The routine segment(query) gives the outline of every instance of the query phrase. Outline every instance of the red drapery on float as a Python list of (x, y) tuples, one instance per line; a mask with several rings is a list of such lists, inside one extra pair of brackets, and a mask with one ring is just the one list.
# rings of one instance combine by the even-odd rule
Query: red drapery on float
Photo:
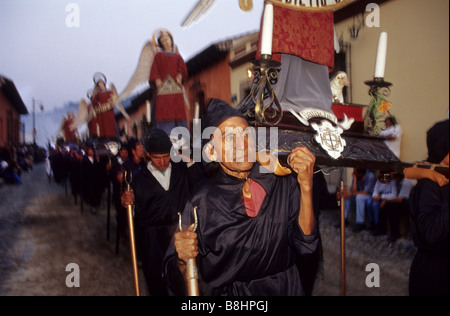
[[(334, 67), (334, 19), (332, 11), (318, 12), (303, 11), (292, 9), (277, 5), (273, 5), (274, 11), (273, 39), (272, 50), (272, 59), (281, 61), (281, 54), (290, 54), (315, 63), (328, 66), (330, 72)], [(260, 34), (259, 44), (256, 58), (260, 59), (261, 37), (261, 32)]]

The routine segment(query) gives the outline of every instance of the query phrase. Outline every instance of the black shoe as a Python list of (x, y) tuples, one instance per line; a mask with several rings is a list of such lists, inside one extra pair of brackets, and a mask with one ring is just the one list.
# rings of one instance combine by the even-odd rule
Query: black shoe
[(364, 224), (355, 224), (352, 230), (352, 231), (356, 233), (361, 231), (367, 228), (366, 227)]

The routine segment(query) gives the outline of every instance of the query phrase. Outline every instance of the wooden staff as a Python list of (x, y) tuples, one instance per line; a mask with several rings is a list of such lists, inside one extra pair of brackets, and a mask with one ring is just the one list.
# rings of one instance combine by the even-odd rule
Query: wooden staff
[[(189, 296), (199, 296), (198, 276), (198, 272), (195, 258), (192, 258), (187, 261), (186, 266), (186, 273), (185, 277), (187, 285), (188, 295)], [(197, 207), (194, 207), (194, 227), (193, 232), (195, 232), (198, 226)], [(181, 213), (178, 213), (179, 217), (179, 230), (183, 232), (182, 227)]]
[[(133, 222), (133, 206), (129, 204), (127, 208), (128, 212), (128, 220), (130, 235), (130, 243), (132, 259), (134, 278), (134, 280), (136, 296), (140, 296), (139, 285), (138, 276), (137, 259), (135, 245), (134, 227)], [(128, 192), (132, 190), (131, 189), (132, 174), (130, 174), (130, 180), (128, 181), (127, 175), (127, 171), (126, 170), (124, 176), (127, 187)]]
[(340, 193), (341, 215), (341, 284), (342, 296), (346, 296), (346, 272), (345, 251), (345, 199), (343, 195), (344, 189), (344, 183), (345, 182), (341, 181), (340, 189), (341, 195)]

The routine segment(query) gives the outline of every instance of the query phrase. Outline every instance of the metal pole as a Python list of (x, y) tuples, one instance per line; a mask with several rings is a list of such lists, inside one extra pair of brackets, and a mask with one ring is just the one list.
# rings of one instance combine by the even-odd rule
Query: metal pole
[(341, 286), (342, 296), (346, 296), (346, 272), (345, 251), (345, 198), (343, 197), (344, 187), (344, 183), (345, 182), (341, 181), (340, 189), (341, 193), (340, 195), (341, 201), (341, 253)]
[[(198, 273), (198, 271), (195, 258), (190, 258), (186, 263), (186, 273), (185, 277), (187, 286), (188, 296), (199, 296)], [(194, 227), (193, 232), (195, 232), (198, 226), (197, 207), (194, 207)], [(181, 214), (182, 213), (178, 213), (179, 217), (179, 230), (182, 231)]]

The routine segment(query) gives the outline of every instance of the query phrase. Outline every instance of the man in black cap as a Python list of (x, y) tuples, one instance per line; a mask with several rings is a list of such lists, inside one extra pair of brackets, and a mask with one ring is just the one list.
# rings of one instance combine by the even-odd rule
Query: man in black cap
[[(410, 214), (411, 230), (414, 243), (417, 248), (417, 252), (411, 266), (409, 282), (409, 295), (414, 296), (449, 296), (449, 272), (450, 268), (449, 255), (449, 181), (443, 176), (432, 170), (423, 169), (423, 174), (418, 176), (419, 180), (411, 194), (411, 210)], [(435, 124), (427, 133), (428, 163), (449, 166), (449, 119)]]
[(257, 296), (283, 296), (304, 294), (300, 277), (295, 262), (297, 254), (313, 253), (317, 249), (318, 237), (312, 203), (312, 183), (315, 158), (306, 147), (295, 148), (288, 159), (290, 166), (295, 173), (288, 176), (280, 176), (265, 171), (261, 164), (250, 159), (255, 156), (253, 140), (246, 121), (239, 112), (221, 100), (212, 99), (202, 120), (203, 129), (213, 127), (214, 132), (208, 144), (203, 148), (208, 158), (217, 168), (209, 173), (207, 179), (198, 186), (183, 212), (182, 223), (191, 224), (194, 220), (194, 208), (198, 213), (198, 228), (193, 233), (193, 225), (175, 234), (175, 238), (168, 251), (164, 263), (164, 277), (172, 295), (185, 295), (186, 286), (182, 283), (187, 261), (192, 258), (197, 258), (200, 282), (200, 294), (205, 295)]
[(171, 161), (172, 142), (164, 131), (156, 129), (143, 141), (150, 160), (145, 167), (138, 170), (133, 174), (131, 193), (125, 192), (122, 198), (122, 205), (135, 204), (135, 219), (136, 239), (139, 257), (142, 261), (142, 266), (149, 292), (151, 296), (163, 296), (167, 295), (166, 287), (161, 276), (162, 261), (175, 231), (178, 221), (178, 215), (184, 208), (194, 183), (190, 179), (190, 171), (185, 162), (175, 163)]

